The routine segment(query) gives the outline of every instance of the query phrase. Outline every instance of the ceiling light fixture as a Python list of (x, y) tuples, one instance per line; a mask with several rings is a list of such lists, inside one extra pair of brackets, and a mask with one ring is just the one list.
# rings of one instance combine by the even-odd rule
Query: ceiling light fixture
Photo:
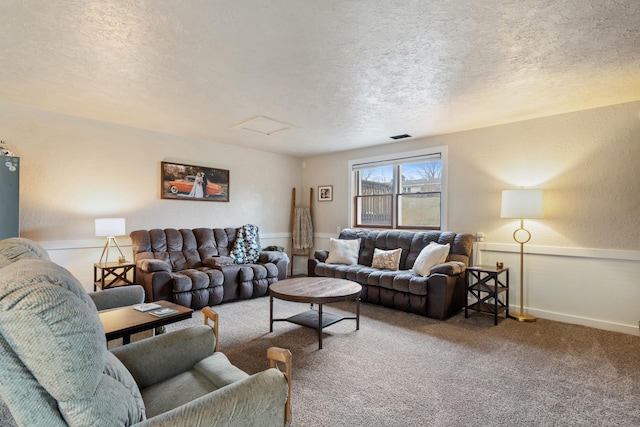
[(232, 126), (232, 128), (241, 129), (260, 133), (269, 136), (287, 131), (292, 129), (291, 125), (263, 116), (256, 116), (254, 117)]
[(411, 135), (407, 134), (402, 134), (398, 135), (392, 136), (390, 138), (395, 140), (407, 138), (411, 137)]

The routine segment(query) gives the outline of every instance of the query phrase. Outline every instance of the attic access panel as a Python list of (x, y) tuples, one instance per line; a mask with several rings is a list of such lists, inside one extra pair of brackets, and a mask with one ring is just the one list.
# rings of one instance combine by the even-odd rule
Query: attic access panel
[(257, 116), (232, 126), (233, 128), (256, 132), (269, 136), (286, 131), (291, 130), (291, 126), (285, 123), (263, 116)]

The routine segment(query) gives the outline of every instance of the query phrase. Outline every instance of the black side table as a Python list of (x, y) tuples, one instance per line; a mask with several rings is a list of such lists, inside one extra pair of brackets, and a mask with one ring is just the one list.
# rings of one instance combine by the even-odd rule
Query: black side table
[[(494, 315), (494, 324), (498, 325), (498, 314), (504, 311), (506, 318), (509, 318), (509, 268), (498, 268), (494, 266), (473, 266), (466, 269), (465, 278), (467, 286), (467, 290), (474, 300), (470, 303), (468, 298), (465, 307), (465, 318), (469, 318), (469, 309), (481, 312), (489, 313)], [(500, 275), (504, 272), (506, 277), (504, 281), (500, 281)], [(501, 300), (499, 295), (505, 293), (505, 298)]]

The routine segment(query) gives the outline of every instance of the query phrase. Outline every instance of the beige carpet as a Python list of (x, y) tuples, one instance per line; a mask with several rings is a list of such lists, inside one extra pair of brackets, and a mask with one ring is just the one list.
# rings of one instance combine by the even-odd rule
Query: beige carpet
[[(232, 362), (251, 373), (267, 367), (265, 352), (270, 345), (289, 348), (294, 356), (293, 407), (294, 425), (299, 426), (565, 426), (625, 426), (640, 425), (640, 337), (543, 320), (527, 324), (505, 319), (495, 326), (490, 316), (476, 314), (465, 320), (463, 313), (443, 322), (376, 306), (362, 304), (360, 331), (355, 331), (355, 322), (347, 320), (326, 328), (324, 336), (324, 350), (318, 350), (315, 331), (285, 322), (274, 323), (274, 333), (269, 333), (268, 298), (215, 306), (220, 315), (220, 346)], [(276, 317), (290, 315), (308, 309), (306, 305), (275, 300)], [(325, 307), (328, 312), (353, 315), (354, 303), (343, 303)]]
[[(269, 298), (262, 298), (215, 306), (220, 315), (220, 348), (236, 365), (250, 373), (267, 368), (266, 349), (273, 345), (292, 350), (294, 363), (293, 388), (293, 426), (510, 426), (640, 426), (640, 337), (543, 320), (529, 324), (504, 319), (495, 327), (490, 316), (475, 314), (467, 320), (462, 313), (442, 322), (377, 306), (362, 304), (361, 329), (355, 332), (355, 321), (346, 320), (325, 329), (323, 350), (319, 350), (315, 331), (285, 322), (274, 323), (274, 333), (269, 333)], [(275, 300), (276, 317), (291, 315), (307, 309), (306, 305)], [(355, 303), (342, 303), (324, 307), (327, 312), (352, 315)], [(175, 329), (202, 322), (201, 312), (197, 312), (194, 318), (168, 327)]]

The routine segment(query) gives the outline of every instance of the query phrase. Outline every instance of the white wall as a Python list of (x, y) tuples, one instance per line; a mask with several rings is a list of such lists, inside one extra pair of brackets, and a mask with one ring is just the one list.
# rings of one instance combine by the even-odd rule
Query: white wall
[[(640, 302), (640, 285), (637, 280), (640, 264), (640, 101), (522, 122), (344, 152), (306, 158), (303, 176), (303, 188), (334, 185), (334, 201), (315, 204), (314, 217), (316, 248), (327, 248), (328, 238), (350, 224), (348, 213), (348, 160), (441, 145), (448, 146), (449, 163), (448, 214), (447, 221), (449, 230), (472, 233), (485, 231), (487, 244), (475, 251), (481, 262), (492, 263), (502, 257), (511, 270), (512, 305), (519, 303), (519, 246), (513, 241), (512, 234), (519, 224), (517, 220), (500, 219), (501, 190), (523, 187), (544, 189), (545, 215), (543, 219), (524, 221), (533, 235), (526, 249), (537, 250), (543, 258), (539, 268), (525, 266), (525, 305), (538, 316), (638, 334), (640, 312), (628, 301)], [(499, 250), (490, 244), (499, 244)]]
[[(92, 264), (99, 259), (104, 239), (95, 237), (93, 219), (103, 217), (125, 217), (127, 230), (159, 228), (232, 227), (250, 223), (260, 226), (262, 244), (288, 246), (290, 221), (291, 188), (300, 184), (302, 177), (302, 159), (205, 141), (199, 141), (48, 112), (0, 102), (0, 136), (21, 159), (21, 236), (40, 242), (48, 250), (54, 261), (61, 263), (80, 279), (87, 288), (92, 288)], [(230, 170), (229, 203), (213, 202), (164, 200), (160, 198), (160, 161), (169, 161)], [(130, 251), (128, 237), (118, 239), (129, 257)]]

